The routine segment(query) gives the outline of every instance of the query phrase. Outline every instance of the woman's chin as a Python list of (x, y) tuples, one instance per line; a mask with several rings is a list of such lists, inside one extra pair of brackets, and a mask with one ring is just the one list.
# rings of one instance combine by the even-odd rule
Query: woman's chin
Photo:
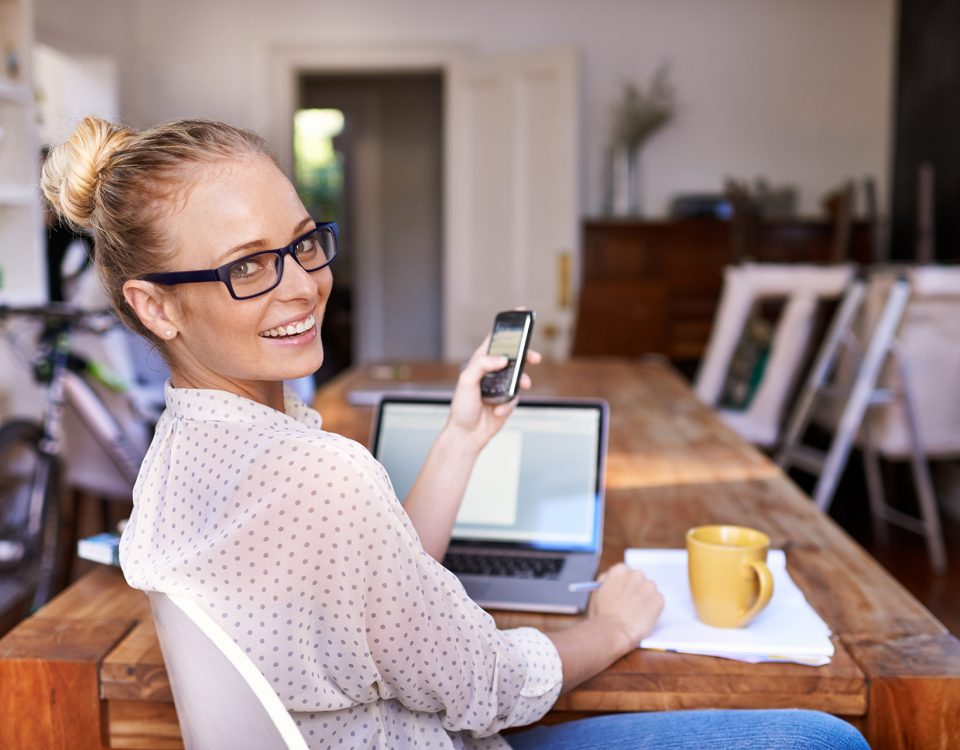
[(304, 352), (302, 357), (295, 357), (296, 361), (290, 361), (289, 374), (284, 376), (283, 380), (291, 380), (312, 375), (322, 366), (324, 359), (324, 354), (322, 345), (318, 338), (316, 344), (316, 349), (310, 352), (311, 356), (305, 356), (309, 353)]

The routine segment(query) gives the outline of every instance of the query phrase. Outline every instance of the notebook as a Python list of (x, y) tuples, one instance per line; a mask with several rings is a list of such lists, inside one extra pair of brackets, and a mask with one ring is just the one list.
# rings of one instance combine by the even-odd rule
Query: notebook
[[(592, 580), (596, 573), (602, 541), (604, 498), (603, 494), (608, 405), (597, 400), (521, 400), (503, 428), (482, 451), (470, 479), (453, 529), (452, 542), (443, 563), (459, 577), (470, 597), (486, 608), (573, 613), (585, 610), (590, 592), (569, 591), (569, 583)], [(387, 470), (399, 498), (405, 499), (433, 442), (448, 418), (450, 399), (385, 396), (380, 403), (375, 423), (373, 453)]]
[(781, 550), (769, 550), (767, 564), (774, 578), (774, 593), (768, 606), (748, 625), (742, 628), (719, 628), (706, 625), (697, 618), (690, 591), (687, 575), (687, 551), (683, 549), (627, 549), (624, 560), (629, 567), (642, 570), (657, 586), (665, 600), (664, 609), (652, 633), (639, 645), (643, 648), (716, 656), (748, 662), (783, 661), (815, 666), (827, 665), (835, 652), (830, 628), (810, 605), (788, 573), (785, 553)]

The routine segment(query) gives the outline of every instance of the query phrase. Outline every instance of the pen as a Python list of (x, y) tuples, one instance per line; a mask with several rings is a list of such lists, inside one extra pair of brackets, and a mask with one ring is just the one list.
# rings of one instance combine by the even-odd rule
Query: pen
[(587, 591), (592, 591), (601, 587), (601, 583), (596, 581), (588, 581), (586, 582), (582, 582), (572, 583), (568, 585), (568, 591), (572, 593)]

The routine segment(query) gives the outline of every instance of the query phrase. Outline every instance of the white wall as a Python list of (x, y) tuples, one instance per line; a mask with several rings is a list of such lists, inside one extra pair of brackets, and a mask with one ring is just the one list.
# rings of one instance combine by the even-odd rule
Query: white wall
[(57, 143), (67, 138), (79, 120), (88, 113), (109, 119), (116, 119), (120, 115), (116, 60), (111, 56), (67, 55), (45, 44), (36, 44), (34, 51), (34, 82), (41, 94), (38, 104), (40, 113), (39, 132), (41, 144)]
[(480, 2), (441, 0), (163, 0), (36, 0), (37, 40), (70, 51), (115, 54), (120, 62), (122, 114), (127, 121), (140, 125), (181, 116), (207, 116), (249, 126), (263, 122), (265, 67), (270, 49), (285, 45), (358, 43), (409, 44), (463, 44), (481, 54), (507, 53), (560, 44), (576, 46), (583, 54), (583, 181), (581, 195), (584, 214), (597, 214), (602, 200), (603, 151), (611, 104), (626, 80), (646, 81), (659, 60), (670, 59), (680, 103), (679, 119), (650, 143), (643, 156), (645, 203), (651, 213), (663, 213), (676, 192), (719, 189), (723, 176), (767, 176), (773, 183), (792, 182), (800, 188), (803, 213), (818, 213), (822, 194), (846, 177), (877, 176), (885, 197), (890, 160), (895, 0), (487, 0)]

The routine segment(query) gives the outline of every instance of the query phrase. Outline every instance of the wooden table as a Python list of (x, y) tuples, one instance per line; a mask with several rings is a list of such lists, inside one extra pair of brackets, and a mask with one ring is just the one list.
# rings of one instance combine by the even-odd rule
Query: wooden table
[[(705, 523), (746, 523), (769, 532), (775, 545), (787, 548), (790, 574), (835, 632), (836, 655), (830, 665), (818, 668), (786, 664), (749, 665), (720, 659), (636, 650), (559, 701), (551, 718), (594, 712), (712, 707), (801, 707), (821, 709), (845, 717), (864, 731), (874, 748), (947, 748), (960, 746), (960, 643), (896, 581), (827, 517), (764, 457), (727, 428), (694, 399), (687, 384), (663, 363), (610, 360), (541, 365), (535, 373), (537, 395), (585, 395), (606, 397), (612, 407), (603, 566), (621, 560), (626, 546), (678, 547), (688, 526)], [(117, 569), (101, 568), (88, 575), (0, 641), (0, 748), (176, 748), (181, 746), (170, 691), (144, 594), (128, 589)], [(316, 402), (327, 427), (366, 443), (370, 430), (371, 409), (350, 407), (345, 396), (354, 388), (390, 388), (394, 378), (452, 381), (457, 368), (433, 363), (370, 369), (341, 376), (322, 391)], [(575, 617), (496, 612), (501, 626), (530, 624), (553, 630), (571, 625)]]

